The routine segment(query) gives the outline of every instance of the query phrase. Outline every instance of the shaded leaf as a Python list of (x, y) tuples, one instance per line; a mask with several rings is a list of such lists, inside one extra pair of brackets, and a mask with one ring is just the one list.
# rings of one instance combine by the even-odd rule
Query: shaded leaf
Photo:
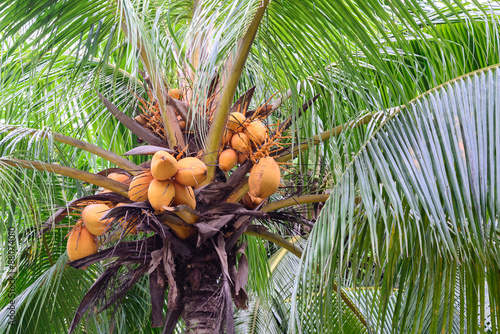
[(150, 132), (140, 124), (122, 112), (101, 94), (99, 93), (97, 94), (106, 107), (111, 114), (115, 117), (125, 126), (132, 132), (145, 141), (152, 145), (160, 146), (164, 145), (163, 141), (158, 137)]
[(239, 112), (246, 116), (246, 112), (253, 97), (256, 87), (257, 86), (252, 86), (251, 88), (247, 90), (244, 94), (242, 94), (232, 106), (230, 110), (230, 113), (237, 112)]
[(163, 327), (164, 325), (163, 307), (167, 285), (164, 281), (164, 272), (162, 267), (157, 267), (156, 269), (149, 273), (150, 290), (152, 311), (151, 316), (151, 325), (153, 328), (158, 327)]

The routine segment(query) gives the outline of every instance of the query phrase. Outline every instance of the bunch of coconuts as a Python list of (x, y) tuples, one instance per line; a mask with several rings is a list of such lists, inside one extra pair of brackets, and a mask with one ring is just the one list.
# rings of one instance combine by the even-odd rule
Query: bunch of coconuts
[[(131, 181), (126, 174), (112, 173), (107, 176), (116, 181), (126, 184), (130, 183), (128, 192), (129, 198), (133, 201), (148, 201), (157, 214), (164, 212), (166, 207), (184, 205), (194, 210), (196, 207), (196, 203), (193, 188), (203, 182), (207, 176), (207, 166), (200, 160), (193, 157), (184, 158), (177, 161), (172, 155), (165, 151), (159, 151), (154, 154), (151, 164), (151, 168), (135, 176)], [(108, 205), (101, 203), (87, 205), (82, 212), (83, 225), (78, 223), (70, 233), (67, 242), (67, 252), (71, 261), (96, 253), (98, 249), (97, 236), (101, 236), (110, 229), (113, 218), (107, 219), (101, 218), (111, 209)], [(123, 217), (118, 220), (120, 226), (130, 234), (136, 234), (137, 232), (134, 222), (127, 222)], [(120, 203), (116, 206), (124, 205), (126, 203)]]
[[(249, 157), (253, 150), (265, 143), (268, 138), (268, 128), (258, 119), (252, 120), (247, 118), (242, 113), (236, 112), (232, 112), (229, 116), (222, 142), (222, 148), (219, 158), (219, 167), (226, 172), (235, 167), (237, 163), (242, 163)], [(267, 198), (276, 192), (280, 183), (280, 169), (273, 157), (265, 156), (258, 161), (253, 167), (250, 173), (249, 180), (249, 193), (243, 197), (242, 202), (248, 208), (255, 208)]]
[[(144, 126), (148, 123), (148, 118), (152, 116), (152, 112), (148, 114), (141, 114), (135, 117), (134, 120)], [(178, 100), (182, 100), (183, 94), (182, 96), (182, 91), (179, 89), (169, 89), (168, 91), (168, 95), (172, 98)], [(182, 118), (180, 115), (176, 115), (179, 126), (181, 130), (185, 130), (186, 128), (186, 123)]]
[[(129, 175), (117, 173), (112, 173), (107, 176), (116, 181), (129, 185), (128, 196), (133, 202), (148, 201), (156, 214), (160, 214), (172, 206), (185, 205), (193, 210), (197, 209), (193, 188), (204, 182), (207, 176), (207, 167), (199, 158), (189, 157), (178, 160), (167, 151), (157, 151), (151, 161), (151, 167), (136, 175), (131, 181)], [(219, 157), (219, 167), (226, 173), (249, 158), (253, 151), (266, 142), (268, 138), (268, 128), (258, 119), (253, 120), (238, 112), (233, 112), (229, 116), (222, 142), (222, 148)], [(103, 203), (88, 204), (82, 212), (83, 225), (79, 222), (69, 234), (67, 245), (68, 254), (71, 261), (96, 253), (98, 249), (97, 237), (102, 235), (111, 229), (113, 218), (102, 220), (102, 217), (112, 208)], [(258, 160), (252, 168), (248, 179), (249, 191), (242, 199), (242, 203), (249, 208), (255, 208), (267, 198), (276, 192), (280, 183), (280, 169), (273, 157), (265, 156)], [(118, 220), (121, 228), (129, 234), (137, 234), (135, 221), (127, 222), (123, 217)], [(182, 230), (174, 231), (175, 234), (184, 239), (190, 235), (187, 231)], [(102, 192), (110, 192), (109, 189)], [(125, 205), (120, 203), (116, 206)]]
[(193, 157), (184, 158), (177, 161), (172, 155), (165, 151), (159, 151), (155, 153), (151, 162), (151, 169), (135, 176), (130, 184), (128, 193), (129, 197), (132, 201), (143, 201), (148, 200), (157, 213), (161, 213), (165, 211), (164, 207), (175, 206), (183, 204), (188, 206), (194, 210), (196, 205), (193, 188), (201, 184), (207, 178), (207, 167), (200, 159)]

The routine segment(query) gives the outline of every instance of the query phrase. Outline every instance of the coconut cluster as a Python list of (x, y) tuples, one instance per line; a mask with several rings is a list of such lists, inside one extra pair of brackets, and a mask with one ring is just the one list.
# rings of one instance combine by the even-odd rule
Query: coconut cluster
[(165, 151), (159, 151), (154, 154), (150, 169), (134, 177), (130, 185), (128, 193), (130, 199), (134, 201), (141, 201), (148, 200), (157, 213), (165, 212), (165, 207), (181, 205), (186, 205), (194, 210), (196, 206), (193, 187), (200, 185), (207, 178), (207, 166), (199, 159), (192, 157), (183, 158), (178, 161), (169, 153)]
[[(161, 214), (167, 210), (171, 211), (189, 225), (196, 221), (198, 217), (187, 209), (196, 210), (196, 201), (193, 189), (201, 184), (207, 179), (207, 167), (199, 158), (189, 157), (178, 160), (164, 149), (154, 154), (149, 168), (132, 177), (125, 173), (111, 173), (107, 177), (128, 186), (128, 198), (135, 202), (148, 201), (156, 214)], [(229, 115), (223, 137), (218, 163), (222, 171), (228, 172), (249, 159), (254, 163), (248, 179), (249, 191), (240, 201), (245, 207), (254, 209), (277, 191), (280, 183), (280, 169), (274, 158), (269, 156), (269, 147), (273, 146), (277, 138), (275, 133), (270, 139), (268, 127), (262, 121), (266, 114), (254, 113), (250, 118), (239, 112), (234, 112)], [(96, 202), (89, 203), (82, 211), (81, 222), (77, 224), (68, 236), (67, 250), (70, 260), (73, 261), (98, 252), (98, 238), (111, 230), (114, 221), (117, 228), (121, 229), (127, 234), (137, 234), (138, 217), (127, 217), (102, 219), (113, 206), (108, 202)], [(147, 127), (162, 129), (158, 111), (153, 104), (148, 113), (144, 113), (134, 118), (141, 124)], [(192, 235), (193, 231), (190, 227), (172, 225), (173, 223), (165, 222), (179, 238), (184, 239)], [(177, 89), (170, 89), (168, 93), (172, 99), (182, 100), (182, 92)], [(186, 125), (183, 119), (178, 114), (177, 119), (181, 128), (184, 129)], [(101, 193), (112, 192), (105, 188)], [(125, 205), (127, 203), (119, 203), (115, 206)]]
[[(140, 114), (133, 119), (150, 130), (157, 130), (161, 133), (163, 129), (157, 127), (161, 122), (161, 116), (158, 109), (153, 108), (149, 110), (148, 108), (149, 112), (145, 111), (146, 112)], [(181, 89), (168, 89), (168, 95), (172, 98), (178, 100), (182, 100), (183, 97)], [(180, 115), (176, 115), (179, 126), (181, 130), (186, 130), (186, 122)], [(149, 105), (146, 101), (139, 99), (143, 104), (145, 106)], [(149, 98), (153, 98), (151, 94)]]
[(222, 145), (223, 149), (219, 156), (219, 167), (226, 172), (235, 167), (237, 163), (243, 163), (249, 157), (253, 150), (264, 143), (268, 137), (268, 128), (258, 119), (247, 119), (246, 116), (238, 112), (234, 112), (229, 115), (222, 141)]
[[(222, 142), (222, 148), (219, 158), (219, 167), (226, 172), (234, 168), (238, 163), (241, 164), (247, 160), (251, 155), (253, 151), (265, 143), (268, 139), (268, 128), (258, 119), (250, 119), (238, 112), (234, 112), (229, 115)], [(242, 199), (242, 203), (249, 208), (255, 208), (267, 198), (276, 192), (280, 183), (280, 170), (278, 165), (272, 157), (268, 156), (264, 156), (258, 160), (251, 170), (249, 180), (249, 193)]]
[[(172, 155), (165, 151), (157, 151), (151, 161), (151, 168), (142, 172), (131, 179), (128, 175), (117, 173), (111, 173), (107, 177), (129, 186), (128, 194), (131, 201), (148, 201), (157, 214), (161, 213), (171, 206), (185, 205), (194, 210), (196, 205), (193, 187), (200, 185), (207, 178), (207, 166), (200, 160), (193, 157), (184, 158), (177, 161)], [(77, 224), (68, 236), (67, 247), (68, 254), (71, 261), (96, 253), (98, 249), (97, 238), (110, 230), (112, 226), (113, 218), (103, 219), (106, 213), (113, 208), (103, 203), (91, 203), (84, 208), (81, 215), (83, 224)], [(137, 218), (133, 218), (131, 222), (121, 217), (118, 221), (118, 226), (129, 234), (137, 234)], [(127, 203), (120, 203), (115, 206), (125, 205)], [(111, 192), (106, 189), (100, 193)]]

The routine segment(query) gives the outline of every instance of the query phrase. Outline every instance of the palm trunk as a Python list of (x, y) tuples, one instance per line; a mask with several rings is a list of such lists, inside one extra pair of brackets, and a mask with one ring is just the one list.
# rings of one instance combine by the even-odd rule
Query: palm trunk
[(220, 333), (222, 326), (222, 318), (224, 307), (223, 299), (220, 293), (219, 282), (221, 275), (220, 263), (215, 252), (212, 248), (212, 252), (205, 255), (197, 256), (185, 265), (182, 275), (183, 277), (183, 301), (184, 307), (181, 316), (184, 320), (186, 325), (186, 333), (206, 334)]

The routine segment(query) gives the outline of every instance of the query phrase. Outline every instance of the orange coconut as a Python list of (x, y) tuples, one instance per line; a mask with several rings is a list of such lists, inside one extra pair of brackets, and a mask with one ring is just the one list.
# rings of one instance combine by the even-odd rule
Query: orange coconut
[(155, 179), (151, 183), (148, 190), (148, 199), (152, 207), (158, 212), (164, 212), (163, 206), (170, 206), (174, 199), (175, 195), (175, 188), (173, 182), (168, 180), (164, 181), (160, 181)]
[[(131, 178), (126, 174), (115, 172), (111, 173), (110, 173), (107, 177), (115, 181), (122, 183), (126, 185), (129, 185), (131, 181)], [(98, 194), (109, 193), (114, 192), (110, 190), (105, 188), (99, 192), (98, 193)]]
[(243, 133), (237, 133), (232, 136), (231, 141), (231, 145), (233, 149), (242, 153), (249, 153), (251, 150), (251, 146), (250, 141), (247, 135)]
[(169, 96), (175, 99), (180, 100), (182, 97), (182, 93), (180, 89), (170, 89), (168, 92)]
[(181, 184), (186, 186), (190, 186), (194, 187), (202, 183), (206, 179), (207, 175), (207, 166), (199, 159), (192, 157), (188, 157), (182, 159), (178, 161), (178, 170), (175, 176), (175, 181)]
[(151, 173), (155, 179), (162, 181), (172, 178), (177, 172), (177, 166), (178, 164), (176, 159), (169, 153), (165, 151), (157, 151), (153, 156), (151, 163)]
[(230, 170), (237, 164), (238, 160), (238, 154), (232, 149), (227, 149), (222, 152), (221, 153), (219, 157), (219, 167), (224, 171), (228, 171)]
[(192, 208), (194, 210), (196, 207), (196, 201), (193, 189), (191, 186), (185, 186), (179, 183), (174, 181), (173, 183), (175, 188), (175, 196), (172, 205), (175, 206), (183, 204), (188, 206)]
[(240, 165), (244, 163), (247, 159), (247, 156), (245, 154), (239, 153), (238, 154), (238, 164), (240, 164)]
[(186, 128), (186, 122), (183, 120), (181, 116), (177, 115), (177, 120), (179, 124), (180, 129), (183, 130)]
[(242, 201), (245, 207), (249, 208), (250, 209), (255, 209), (258, 205), (264, 201), (264, 199), (262, 198), (253, 196), (247, 193), (243, 198)]
[(246, 133), (247, 133), (250, 140), (258, 145), (261, 145), (266, 140), (267, 136), (267, 129), (265, 125), (259, 120), (255, 120), (250, 123), (246, 125)]
[(130, 184), (128, 192), (129, 198), (133, 201), (144, 201), (148, 199), (148, 189), (151, 182), (154, 178), (149, 170), (148, 170), (135, 176)]
[(70, 261), (74, 261), (96, 253), (97, 253), (98, 249), (97, 242), (95, 236), (90, 233), (86, 227), (81, 226), (77, 226), (71, 231), (67, 241), (67, 251)]
[(100, 236), (106, 232), (110, 229), (113, 218), (102, 220), (101, 219), (111, 208), (104, 204), (89, 204), (82, 212), (82, 218), (85, 226), (89, 232), (96, 236)]
[(110, 173), (107, 177), (115, 181), (125, 184), (129, 184), (131, 180), (129, 176), (129, 175), (123, 173), (113, 172), (114, 173)]
[(227, 144), (225, 143), (230, 143), (232, 137), (234, 133), (234, 132), (228, 129), (225, 129), (222, 140), (222, 145)]
[(249, 193), (253, 196), (262, 198), (266, 198), (270, 196), (275, 193), (279, 186), (280, 182), (280, 171), (279, 167), (274, 158), (268, 156), (263, 158), (262, 158), (254, 165), (252, 169), (248, 180), (249, 188)]
[(244, 130), (243, 129), (246, 121), (246, 117), (242, 113), (236, 112), (232, 112), (229, 116), (226, 126), (229, 129), (236, 132)]

